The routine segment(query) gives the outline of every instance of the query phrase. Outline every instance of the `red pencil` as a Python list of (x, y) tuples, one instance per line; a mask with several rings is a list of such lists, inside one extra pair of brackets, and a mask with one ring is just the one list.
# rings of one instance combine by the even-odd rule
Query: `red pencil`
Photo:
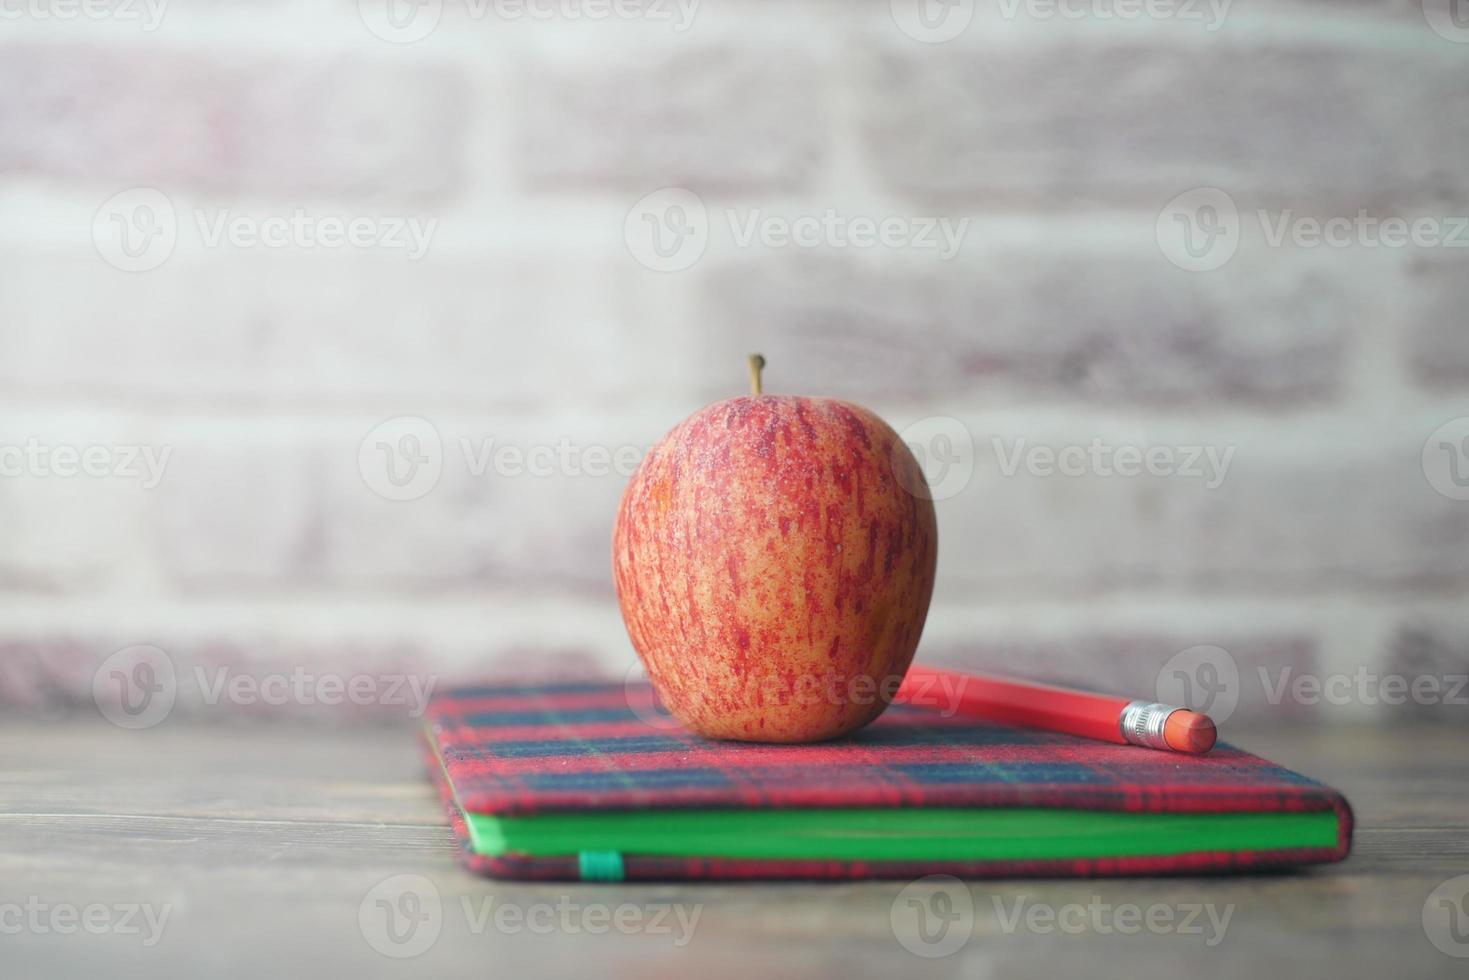
[(1051, 730), (1104, 741), (1196, 754), (1210, 751), (1217, 738), (1216, 726), (1208, 716), (1185, 708), (1071, 690), (1048, 685), (913, 666), (909, 669), (897, 693), (895, 701), (1019, 726)]

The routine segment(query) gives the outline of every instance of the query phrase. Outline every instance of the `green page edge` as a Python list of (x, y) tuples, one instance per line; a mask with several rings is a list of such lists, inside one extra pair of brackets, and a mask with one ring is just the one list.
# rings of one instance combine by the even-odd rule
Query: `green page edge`
[(780, 810), (671, 810), (597, 813), (555, 813), (513, 818), (466, 814), (474, 851), (491, 856), (513, 851), (543, 857), (599, 852), (695, 857), (879, 861), (1010, 860), (1151, 856), (1207, 851), (1244, 851), (1336, 846), (1338, 826), (1335, 812), (1190, 814), (1023, 808), (962, 809), (940, 808), (859, 808)]
[(1246, 851), (1337, 846), (1338, 814), (1331, 810), (1311, 812), (1163, 813), (1034, 808), (870, 808), (757, 810), (691, 809), (558, 813), (509, 818), (466, 812), (455, 795), (476, 853), (491, 856), (514, 852), (543, 857), (600, 853), (755, 859), (859, 860), (1030, 860), (1171, 855), (1205, 851)]

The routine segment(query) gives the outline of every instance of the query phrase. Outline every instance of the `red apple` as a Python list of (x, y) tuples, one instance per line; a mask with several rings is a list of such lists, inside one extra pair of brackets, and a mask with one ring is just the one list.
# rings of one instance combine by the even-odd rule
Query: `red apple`
[(625, 488), (613, 533), (614, 575), (622, 613), (630, 636), (663, 703), (684, 725), (705, 737), (770, 742), (808, 742), (836, 737), (869, 723), (885, 709), (913, 658), (931, 599), (937, 551), (935, 514), (919, 464), (897, 434), (870, 410), (835, 399), (761, 394), (758, 355), (750, 360), (754, 395), (713, 403), (682, 422), (651, 449)]

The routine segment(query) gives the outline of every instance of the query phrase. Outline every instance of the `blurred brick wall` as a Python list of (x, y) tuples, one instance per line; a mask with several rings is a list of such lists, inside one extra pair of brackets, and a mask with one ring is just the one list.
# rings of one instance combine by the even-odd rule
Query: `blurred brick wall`
[[(5, 6), (0, 48), (0, 649), (0, 702), (47, 712), (89, 707), (97, 664), (138, 643), (161, 647), (180, 678), (315, 676), (623, 675), (633, 660), (610, 588), (608, 535), (628, 460), (700, 404), (744, 390), (744, 353), (765, 352), (767, 390), (837, 395), (870, 404), (923, 451), (940, 497), (941, 575), (920, 658), (1021, 671), (1149, 696), (1185, 682), (1221, 695), (1214, 712), (1247, 718), (1469, 717), (1455, 679), (1469, 671), (1469, 112), (1469, 2), (1044, 3), (476, 0), (72, 4), (37, 0)], [(1092, 449), (1078, 471), (1056, 472), (1045, 456)], [(181, 679), (180, 704), (230, 713)], [(1114, 464), (1152, 452), (1154, 472), (1119, 476)], [(93, 475), (63, 475), (92, 449)]]

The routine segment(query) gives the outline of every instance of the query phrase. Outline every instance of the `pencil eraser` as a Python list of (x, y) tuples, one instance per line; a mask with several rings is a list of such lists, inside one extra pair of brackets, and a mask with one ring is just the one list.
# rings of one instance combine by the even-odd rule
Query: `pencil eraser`
[(1217, 739), (1217, 730), (1213, 721), (1207, 716), (1185, 709), (1181, 709), (1172, 712), (1167, 719), (1164, 728), (1164, 739), (1168, 746), (1177, 751), (1196, 754), (1207, 752), (1213, 747)]

